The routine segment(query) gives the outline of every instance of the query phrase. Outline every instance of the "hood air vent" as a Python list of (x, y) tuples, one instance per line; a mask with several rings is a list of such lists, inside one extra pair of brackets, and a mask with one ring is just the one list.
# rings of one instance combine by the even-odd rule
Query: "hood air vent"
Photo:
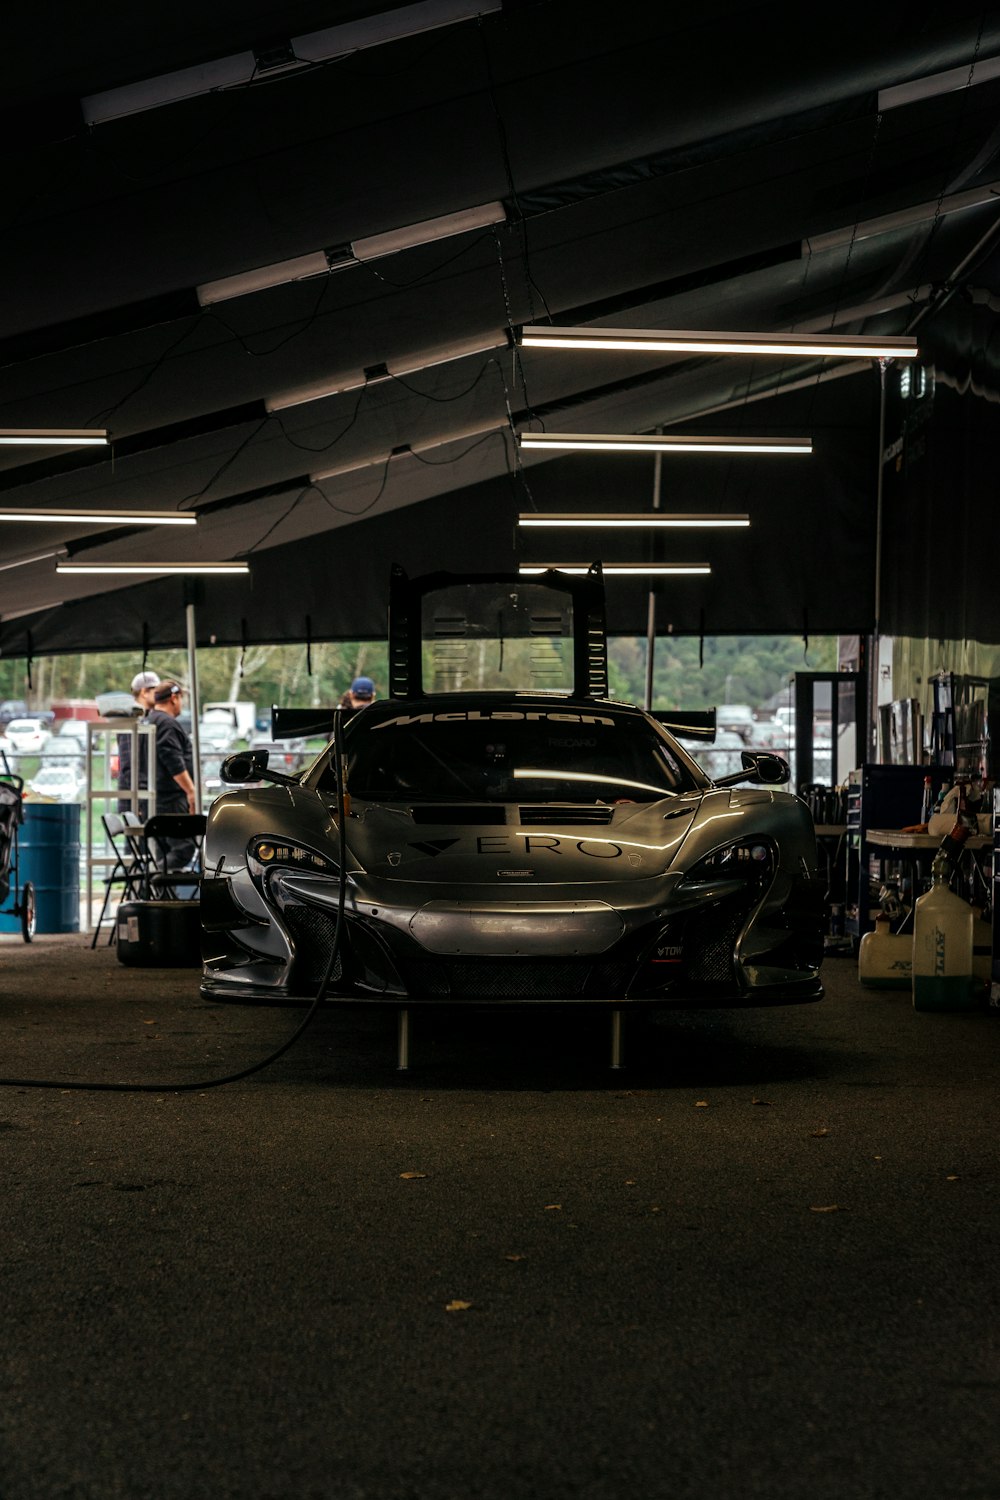
[(577, 807), (543, 806), (521, 807), (519, 813), (521, 823), (526, 826), (555, 825), (565, 824), (608, 825), (612, 820), (614, 813), (614, 807), (592, 805)]

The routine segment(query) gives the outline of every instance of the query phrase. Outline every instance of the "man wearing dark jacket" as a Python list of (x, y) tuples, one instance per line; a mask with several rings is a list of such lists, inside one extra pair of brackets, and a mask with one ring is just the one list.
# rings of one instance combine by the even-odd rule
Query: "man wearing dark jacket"
[[(182, 704), (182, 689), (176, 682), (167, 680), (159, 684), (153, 691), (154, 704), (145, 721), (156, 726), (156, 813), (196, 813), (196, 795), (193, 777), (193, 752), (190, 737), (178, 722)], [(187, 865), (195, 854), (196, 846), (193, 840), (168, 840), (164, 866), (169, 870), (180, 869)]]
[[(160, 684), (160, 677), (153, 671), (142, 671), (132, 679), (131, 689), (135, 702), (133, 713), (136, 717), (143, 718), (153, 706), (154, 689)], [(132, 779), (131, 764), (132, 735), (128, 734), (118, 735), (117, 745), (119, 760), (118, 783), (119, 789), (126, 794), (131, 792)], [(144, 790), (147, 786), (146, 745), (140, 739), (139, 748), (139, 772), (136, 785)], [(132, 809), (132, 800), (128, 794), (119, 799), (119, 812)], [(140, 818), (145, 818), (147, 811), (146, 800), (142, 799), (137, 807)]]

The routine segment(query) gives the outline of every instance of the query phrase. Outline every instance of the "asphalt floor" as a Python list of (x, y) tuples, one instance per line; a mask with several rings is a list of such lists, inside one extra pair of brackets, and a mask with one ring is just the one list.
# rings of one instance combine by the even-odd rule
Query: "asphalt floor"
[[(212, 1005), (198, 997), (198, 970), (128, 968), (77, 934), (0, 942), (0, 1100), (4, 1185), (0, 1373), (0, 1495), (5, 1500), (466, 1500), (697, 1500), (995, 1499), (1000, 1493), (1000, 1351), (998, 1347), (1000, 1012), (916, 1014), (907, 993), (861, 990), (851, 957), (828, 959), (823, 1002), (794, 1008), (627, 1016), (624, 1071), (608, 1070), (608, 1015), (591, 1009), (416, 1014), (408, 1073), (396, 1072), (395, 1013), (326, 1008), (279, 1061), (232, 1085), (204, 1087), (277, 1049), (303, 1017), (295, 1008)], [(152, 1084), (148, 1093), (74, 1090), (71, 1081)]]

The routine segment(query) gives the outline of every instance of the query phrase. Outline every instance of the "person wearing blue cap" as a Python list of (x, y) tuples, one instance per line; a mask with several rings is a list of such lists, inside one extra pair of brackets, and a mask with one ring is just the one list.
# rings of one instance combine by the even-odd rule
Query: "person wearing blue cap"
[(353, 712), (368, 706), (375, 699), (375, 688), (373, 680), (367, 676), (358, 676), (353, 680), (349, 689), (343, 695), (338, 705), (341, 709)]

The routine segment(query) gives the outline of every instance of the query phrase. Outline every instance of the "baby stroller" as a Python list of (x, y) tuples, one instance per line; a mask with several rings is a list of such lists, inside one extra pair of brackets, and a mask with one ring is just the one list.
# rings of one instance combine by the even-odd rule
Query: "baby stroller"
[[(23, 822), (23, 778), (5, 769), (0, 772), (0, 909), (20, 918), (22, 936), (25, 942), (30, 942), (34, 936), (36, 921), (35, 886), (29, 881), (20, 886), (18, 860), (18, 831)], [(13, 904), (9, 908), (4, 906), (13, 890)]]

